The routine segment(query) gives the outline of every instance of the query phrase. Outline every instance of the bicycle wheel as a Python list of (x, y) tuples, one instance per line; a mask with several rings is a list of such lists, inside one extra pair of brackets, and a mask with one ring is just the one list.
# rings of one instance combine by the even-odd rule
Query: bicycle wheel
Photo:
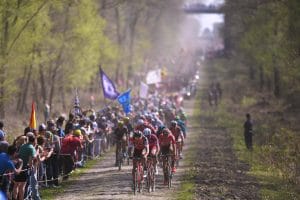
[(147, 187), (149, 194), (151, 191), (151, 176), (149, 170), (148, 172), (146, 184), (146, 188)]
[(149, 175), (150, 183), (149, 187), (149, 191), (150, 191), (154, 192), (155, 188), (155, 172), (154, 167), (152, 162), (149, 172), (150, 170)]
[(167, 167), (168, 182), (168, 188), (171, 188), (172, 184), (172, 173), (171, 169), (170, 158), (168, 158)]
[(121, 151), (119, 151), (118, 156), (118, 170), (120, 171), (122, 167), (123, 160), (123, 156)]
[(137, 176), (138, 178), (137, 169), (135, 169), (134, 176), (133, 185), (134, 195), (136, 195), (138, 186), (137, 187), (138, 183), (138, 179)]
[[(180, 166), (179, 165), (179, 160), (181, 159), (177, 158), (176, 159), (176, 167)], [(176, 151), (177, 151), (177, 154), (179, 157), (180, 153), (179, 144), (178, 147)]]
[(139, 162), (137, 171), (138, 173), (137, 172), (138, 185), (138, 192), (141, 193), (143, 188), (143, 170), (141, 165)]

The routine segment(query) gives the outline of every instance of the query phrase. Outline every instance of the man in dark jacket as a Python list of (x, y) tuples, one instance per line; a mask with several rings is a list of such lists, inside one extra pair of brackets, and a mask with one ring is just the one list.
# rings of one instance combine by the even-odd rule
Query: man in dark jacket
[(253, 128), (253, 124), (251, 119), (251, 115), (248, 113), (246, 115), (246, 120), (244, 124), (244, 134), (245, 142), (247, 149), (252, 150), (252, 144)]

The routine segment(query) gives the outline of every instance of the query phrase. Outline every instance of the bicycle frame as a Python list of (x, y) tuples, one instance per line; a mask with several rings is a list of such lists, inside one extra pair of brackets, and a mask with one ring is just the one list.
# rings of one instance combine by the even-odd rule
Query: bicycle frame
[(155, 171), (154, 162), (155, 156), (148, 156), (147, 163), (147, 180), (148, 192), (155, 191)]
[(138, 157), (134, 157), (133, 160), (135, 164), (133, 180), (133, 188), (135, 196), (137, 191), (139, 192), (142, 192), (143, 186), (143, 169), (142, 158)]
[(171, 170), (171, 157), (175, 155), (169, 154), (166, 155), (161, 155), (163, 163), (164, 180), (168, 182), (168, 187), (171, 188), (172, 184), (172, 178), (173, 174)]

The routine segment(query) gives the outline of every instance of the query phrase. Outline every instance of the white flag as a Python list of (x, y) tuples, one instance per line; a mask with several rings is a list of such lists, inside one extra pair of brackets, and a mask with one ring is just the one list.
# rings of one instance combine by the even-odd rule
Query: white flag
[(142, 98), (146, 99), (148, 96), (148, 90), (149, 86), (146, 84), (142, 82), (141, 81), (139, 94), (140, 98)]
[(149, 84), (153, 84), (161, 82), (161, 70), (159, 69), (157, 70), (153, 70), (148, 72), (146, 78), (146, 83)]

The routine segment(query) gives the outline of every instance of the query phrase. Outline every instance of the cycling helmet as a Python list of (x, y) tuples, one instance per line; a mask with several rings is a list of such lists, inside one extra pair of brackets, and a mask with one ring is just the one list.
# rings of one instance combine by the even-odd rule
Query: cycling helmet
[(118, 121), (118, 127), (122, 127), (124, 124), (124, 122), (122, 121)]
[(168, 135), (169, 133), (169, 129), (166, 128), (162, 130), (162, 132), (164, 135)]
[(124, 123), (128, 123), (130, 120), (130, 118), (128, 117), (124, 117), (123, 119)]
[(163, 129), (167, 128), (163, 125), (162, 125), (158, 127), (158, 132), (162, 132), (163, 130)]
[(142, 119), (140, 119), (137, 121), (137, 125), (140, 125), (144, 124), (144, 120)]
[(143, 132), (144, 136), (148, 137), (149, 136), (151, 135), (151, 130), (149, 128), (145, 128)]
[(171, 121), (171, 126), (173, 127), (177, 125), (177, 122), (174, 120)]
[(134, 136), (134, 138), (138, 138), (142, 137), (142, 132), (141, 131), (138, 131), (134, 132), (133, 138)]
[(82, 136), (81, 135), (81, 130), (80, 129), (76, 129), (73, 133), (73, 136), (78, 137)]

